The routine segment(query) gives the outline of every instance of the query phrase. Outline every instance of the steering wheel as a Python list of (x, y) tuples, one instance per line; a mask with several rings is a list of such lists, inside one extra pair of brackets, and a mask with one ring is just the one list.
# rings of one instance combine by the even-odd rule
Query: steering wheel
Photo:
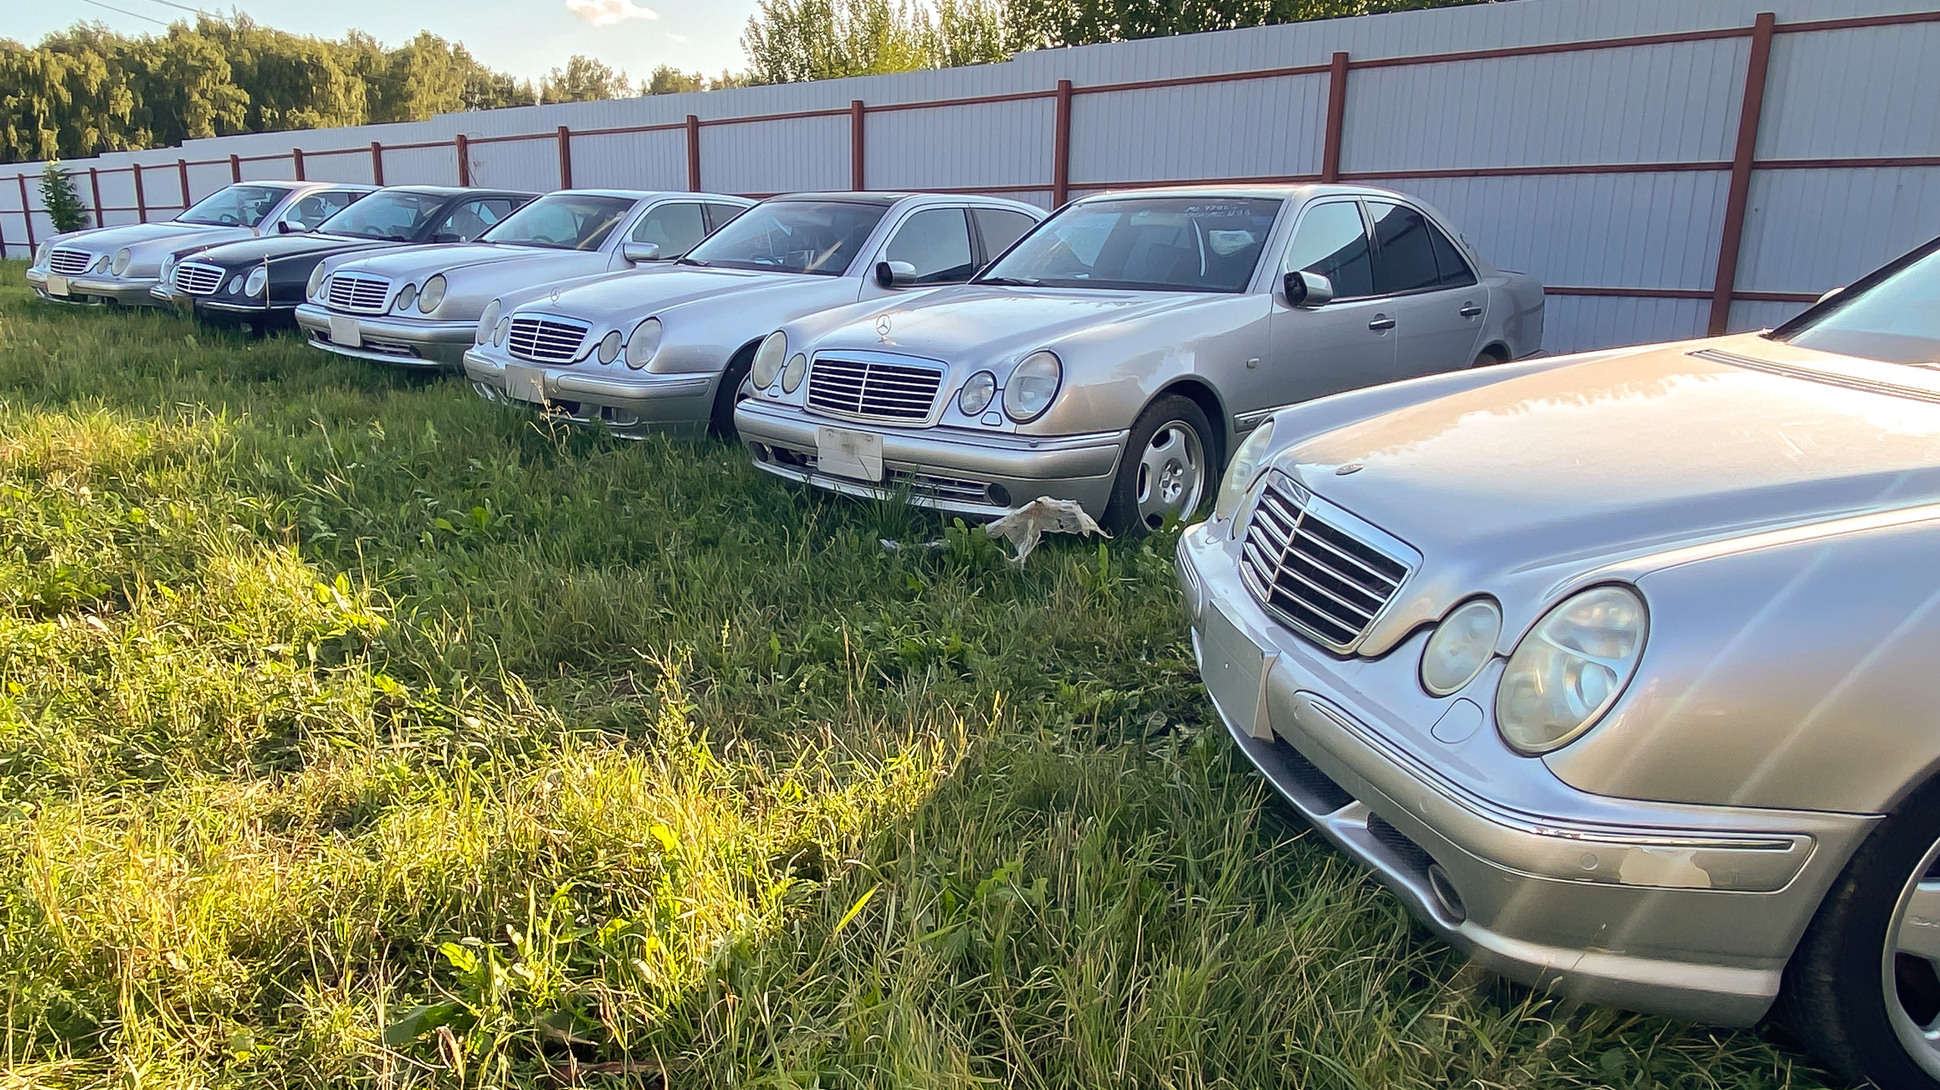
[(240, 221), (238, 217), (232, 213), (222, 213), (217, 218), (219, 224), (229, 226), (237, 225)]

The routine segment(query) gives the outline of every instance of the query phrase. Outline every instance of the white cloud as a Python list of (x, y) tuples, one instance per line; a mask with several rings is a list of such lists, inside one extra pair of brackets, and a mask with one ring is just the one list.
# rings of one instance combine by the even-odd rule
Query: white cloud
[(632, 19), (659, 19), (658, 14), (653, 10), (638, 6), (630, 0), (565, 0), (565, 7), (581, 20), (595, 27), (608, 26)]
[(670, 40), (684, 44), (689, 42), (690, 40), (687, 36), (678, 34), (669, 33), (665, 36)]

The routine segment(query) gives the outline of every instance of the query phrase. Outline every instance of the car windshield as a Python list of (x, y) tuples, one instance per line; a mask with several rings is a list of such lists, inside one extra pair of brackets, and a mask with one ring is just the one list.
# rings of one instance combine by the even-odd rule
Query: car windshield
[(1246, 288), (1283, 202), (1277, 199), (1199, 196), (1110, 199), (1074, 204), (1037, 227), (977, 280), (981, 282), (1053, 287), (1099, 287), (1179, 291), (1238, 292)]
[(887, 210), (887, 205), (855, 201), (771, 201), (749, 210), (692, 249), (682, 263), (719, 267), (781, 271), (835, 276), (844, 273)]
[(515, 245), (577, 250), (597, 250), (636, 202), (628, 198), (564, 193), (547, 196), (528, 204), (480, 236), (479, 241)]
[(322, 223), (316, 230), (328, 234), (377, 239), (412, 240), (443, 206), (445, 199), (443, 195), (413, 192), (381, 191), (358, 200)]
[(190, 224), (258, 227), (289, 191), (280, 187), (248, 185), (231, 185), (198, 202), (177, 217), (177, 221)]
[(1866, 287), (1837, 297), (1821, 312), (1778, 328), (1773, 335), (1775, 339), (1805, 348), (1886, 362), (1940, 367), (1940, 246)]

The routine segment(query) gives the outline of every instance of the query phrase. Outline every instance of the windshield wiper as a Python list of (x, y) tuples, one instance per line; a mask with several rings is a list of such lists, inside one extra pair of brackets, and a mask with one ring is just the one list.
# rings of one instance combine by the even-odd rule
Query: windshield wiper
[(695, 259), (685, 256), (675, 259), (675, 264), (699, 267), (710, 267), (710, 262)]
[(999, 277), (984, 277), (974, 282), (981, 284), (991, 284), (1003, 286), (1038, 286), (1042, 280), (1031, 278)]

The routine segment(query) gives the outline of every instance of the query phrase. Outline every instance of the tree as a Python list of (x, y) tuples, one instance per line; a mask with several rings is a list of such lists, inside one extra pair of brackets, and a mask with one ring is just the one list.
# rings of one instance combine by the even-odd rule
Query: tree
[(664, 63), (655, 67), (649, 78), (641, 87), (641, 95), (652, 95), (700, 91), (708, 89), (708, 80), (699, 72), (686, 72)]
[(749, 80), (759, 84), (785, 83), (912, 70), (937, 66), (935, 33), (926, 8), (913, 6), (906, 0), (788, 0), (759, 0), (757, 16), (751, 17), (741, 40), (750, 61)]
[(61, 166), (58, 160), (50, 160), (45, 165), (40, 183), (43, 206), (56, 232), (63, 233), (78, 230), (88, 225), (88, 216), (71, 177)]
[(581, 55), (573, 55), (563, 70), (555, 67), (541, 83), (539, 97), (541, 103), (577, 102), (632, 97), (634, 92), (623, 70), (618, 71), (598, 60)]

